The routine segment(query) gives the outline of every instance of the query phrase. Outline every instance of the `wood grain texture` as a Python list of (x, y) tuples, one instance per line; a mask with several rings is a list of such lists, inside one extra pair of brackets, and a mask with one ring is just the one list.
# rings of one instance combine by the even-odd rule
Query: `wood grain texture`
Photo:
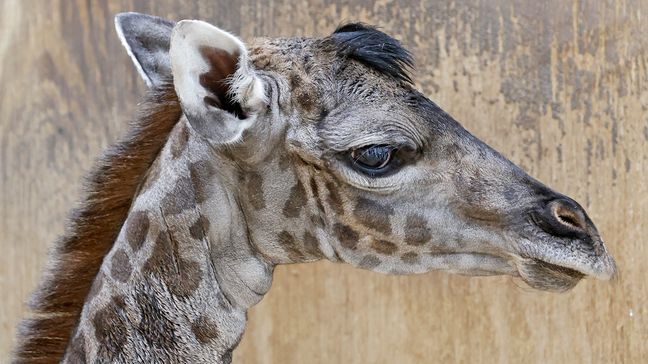
[(0, 318), (0, 360), (6, 360), (12, 344), (15, 325), (24, 312), (24, 302), (35, 285), (46, 260), (47, 247), (63, 229), (66, 214), (78, 197), (80, 179), (101, 151), (123, 131), (144, 88), (114, 33), (112, 20), (115, 12), (140, 11), (174, 19), (202, 18), (242, 36), (324, 35), (342, 21), (357, 20), (380, 25), (385, 31), (401, 38), (417, 57), (416, 81), (427, 94), (477, 135), (544, 182), (578, 199), (594, 219), (621, 269), (620, 279), (612, 283), (585, 281), (571, 292), (562, 295), (534, 292), (507, 278), (468, 278), (439, 273), (408, 277), (389, 277), (328, 263), (278, 267), (270, 293), (250, 314), (249, 329), (234, 357), (237, 363), (385, 363), (464, 362), (478, 363), (613, 362), (639, 363), (648, 361), (648, 243), (648, 38), (645, 34), (647, 0), (588, 1), (487, 0), (475, 1), (301, 1), (273, 0), (217, 1), (64, 1), (6, 0), (0, 4)]

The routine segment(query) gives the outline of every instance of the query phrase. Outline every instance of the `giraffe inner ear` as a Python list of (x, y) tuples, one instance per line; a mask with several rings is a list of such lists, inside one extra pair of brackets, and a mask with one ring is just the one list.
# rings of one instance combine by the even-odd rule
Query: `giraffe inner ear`
[(171, 76), (171, 68), (169, 56), (169, 49), (171, 33), (174, 23), (170, 21), (154, 16), (131, 12), (129, 13), (120, 13), (115, 16), (115, 27), (120, 40), (137, 69), (140, 75), (149, 87), (154, 87), (159, 85)]
[(247, 48), (237, 37), (205, 22), (193, 20), (183, 20), (174, 27), (171, 37), (170, 57), (175, 89), (185, 114), (193, 128), (216, 144), (225, 144), (239, 140), (243, 132), (254, 124), (255, 115), (267, 103), (263, 83), (254, 70), (249, 59)]

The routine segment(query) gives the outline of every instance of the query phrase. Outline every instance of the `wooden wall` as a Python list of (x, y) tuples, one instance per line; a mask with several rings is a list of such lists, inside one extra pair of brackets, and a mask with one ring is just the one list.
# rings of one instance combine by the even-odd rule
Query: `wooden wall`
[(0, 356), (5, 361), (12, 343), (15, 324), (24, 312), (23, 303), (36, 283), (46, 259), (47, 247), (62, 231), (65, 214), (78, 197), (81, 177), (101, 151), (122, 132), (144, 88), (113, 31), (113, 15), (122, 11), (141, 11), (175, 19), (203, 18), (243, 36), (326, 35), (341, 21), (360, 20), (378, 25), (403, 40), (419, 60), (416, 78), (422, 89), (474, 133), (540, 179), (581, 201), (597, 224), (621, 270), (620, 279), (611, 283), (586, 280), (571, 292), (561, 295), (535, 292), (508, 278), (468, 278), (439, 273), (410, 277), (389, 277), (328, 263), (279, 267), (273, 287), (262, 303), (251, 311), (248, 331), (235, 355), (235, 363), (414, 363), (441, 362), (500, 363), (648, 362), (648, 67), (648, 1), (439, 0), (323, 1), (252, 0), (236, 1), (53, 1), (4, 0), (0, 4)]

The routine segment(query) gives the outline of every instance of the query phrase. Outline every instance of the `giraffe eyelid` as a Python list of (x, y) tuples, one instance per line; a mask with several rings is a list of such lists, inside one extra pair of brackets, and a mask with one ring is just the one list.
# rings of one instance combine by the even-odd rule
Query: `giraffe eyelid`
[[(341, 153), (341, 158), (349, 168), (366, 177), (373, 179), (390, 176), (400, 171), (404, 166), (414, 163), (420, 154), (417, 149), (408, 144), (371, 144), (361, 147), (353, 148)], [(385, 147), (389, 148), (389, 158), (384, 164), (377, 168), (363, 165), (358, 159), (366, 152), (375, 147)], [(366, 150), (359, 156), (355, 156), (354, 153), (362, 149)]]

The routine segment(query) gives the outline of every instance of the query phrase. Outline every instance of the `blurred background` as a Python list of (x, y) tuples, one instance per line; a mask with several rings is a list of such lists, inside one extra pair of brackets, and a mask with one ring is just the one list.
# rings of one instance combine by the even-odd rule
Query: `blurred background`
[(507, 277), (471, 278), (440, 273), (392, 277), (327, 263), (277, 267), (271, 292), (250, 313), (248, 330), (235, 354), (235, 363), (426, 363), (430, 362), (515, 363), (648, 362), (648, 36), (646, 32), (648, 1), (541, 1), (537, 0), (425, 1), (421, 0), (365, 1), (295, 1), (273, 0), (216, 1), (74, 1), (3, 0), (0, 4), (0, 326), (0, 361), (6, 360), (12, 346), (15, 325), (24, 312), (24, 303), (40, 277), (49, 244), (63, 231), (64, 218), (79, 196), (81, 178), (104, 148), (123, 132), (145, 87), (120, 44), (113, 27), (113, 16), (118, 12), (137, 11), (174, 19), (203, 18), (246, 39), (257, 36), (325, 36), (344, 20), (372, 23), (398, 38), (414, 53), (418, 65), (413, 77), (424, 92), (472, 132), (544, 182), (578, 200), (593, 218), (622, 272), (617, 282), (585, 281), (567, 294), (538, 293)]

